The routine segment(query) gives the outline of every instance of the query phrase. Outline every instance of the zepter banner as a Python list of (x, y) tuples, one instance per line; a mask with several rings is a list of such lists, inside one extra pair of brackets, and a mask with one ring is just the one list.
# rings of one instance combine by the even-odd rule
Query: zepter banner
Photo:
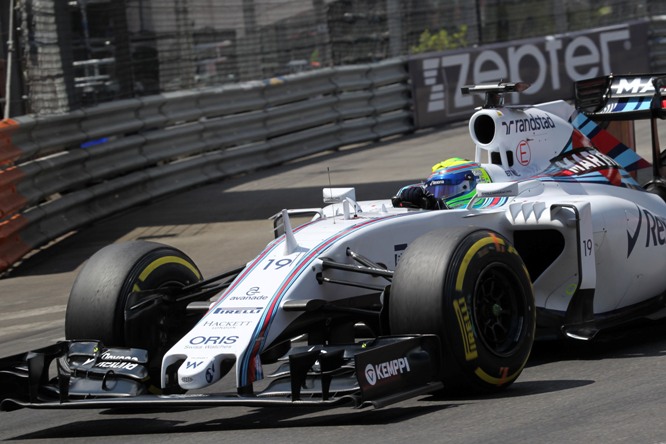
[(414, 98), (416, 126), (421, 128), (464, 119), (474, 108), (482, 105), (482, 98), (478, 96), (463, 96), (461, 92), (462, 85), (506, 81), (531, 83), (530, 87), (522, 93), (514, 93), (506, 96), (506, 104), (531, 103), (548, 100), (553, 97), (573, 98), (573, 85), (576, 80), (615, 73), (638, 72), (649, 72), (648, 35), (648, 22), (643, 20), (620, 25), (567, 34), (541, 37), (452, 51), (424, 54), (412, 57), (409, 62), (409, 69)]

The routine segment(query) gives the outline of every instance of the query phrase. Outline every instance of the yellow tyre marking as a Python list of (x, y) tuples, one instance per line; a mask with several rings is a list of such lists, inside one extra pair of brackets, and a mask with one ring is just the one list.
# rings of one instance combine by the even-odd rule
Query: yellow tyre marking
[[(147, 277), (156, 269), (160, 266), (165, 264), (176, 263), (184, 266), (194, 273), (198, 279), (201, 279), (201, 276), (198, 270), (189, 262), (179, 257), (175, 256), (165, 256), (154, 261), (147, 266), (141, 273), (138, 279), (140, 282), (144, 282)], [(133, 292), (138, 292), (142, 291), (137, 281), (135, 282), (132, 289)]]
[[(143, 270), (139, 276), (139, 281), (145, 281), (155, 269), (163, 265), (168, 264), (177, 264), (181, 265), (189, 270), (196, 275), (197, 279), (201, 279), (201, 275), (194, 265), (193, 265), (181, 257), (175, 256), (165, 256), (151, 262), (147, 267), (143, 269)], [(138, 283), (134, 283), (132, 290), (136, 292), (141, 290)]]
[(182, 258), (175, 256), (166, 256), (155, 260), (146, 267), (139, 276), (139, 279), (142, 283), (154, 270), (163, 265), (173, 263), (179, 264), (186, 267), (196, 275), (198, 279), (201, 279), (201, 276), (198, 270), (189, 262)]
[(461, 292), (464, 279), (468, 266), (472, 259), (475, 254), (483, 247), (489, 244), (504, 245), (504, 241), (500, 238), (494, 237), (489, 236), (479, 240), (471, 247), (465, 255), (461, 264), (457, 277), (455, 289), (457, 292)]
[(498, 386), (505, 384), (512, 381), (517, 378), (522, 371), (527, 362), (527, 358), (522, 364), (517, 371), (510, 375), (507, 375), (500, 378), (496, 378), (489, 375), (482, 369), (478, 366), (474, 373), (482, 380), (489, 384), (493, 385)]

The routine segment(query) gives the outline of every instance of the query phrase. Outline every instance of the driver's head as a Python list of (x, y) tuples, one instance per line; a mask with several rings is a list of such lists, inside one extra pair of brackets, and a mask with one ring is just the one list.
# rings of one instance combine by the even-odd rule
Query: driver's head
[(475, 193), (476, 184), (480, 182), (484, 183), (491, 182), (490, 176), (478, 163), (460, 158), (450, 158), (433, 166), (432, 171), (434, 172), (425, 180), (425, 187), (426, 191), (433, 194), (436, 198), (441, 200), (450, 208), (456, 208), (467, 204), (474, 197)]

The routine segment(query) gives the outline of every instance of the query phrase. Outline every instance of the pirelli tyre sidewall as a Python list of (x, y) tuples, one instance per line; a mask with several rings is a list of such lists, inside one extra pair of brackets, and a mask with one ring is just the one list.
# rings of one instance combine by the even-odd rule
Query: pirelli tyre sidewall
[(510, 385), (520, 374), (528, 359), (534, 339), (535, 313), (533, 292), (528, 273), (518, 253), (508, 240), (499, 234), (490, 230), (470, 227), (437, 230), (426, 234), (412, 243), (403, 255), (395, 272), (389, 300), (389, 325), (392, 334), (421, 333), (435, 333), (440, 336), (444, 360), (443, 382), (448, 392), (492, 392)]
[(500, 389), (512, 383), (522, 371), (530, 354), (535, 332), (535, 312), (533, 292), (528, 273), (518, 253), (508, 240), (498, 234), (488, 230), (479, 230), (468, 235), (461, 241), (453, 255), (446, 275), (444, 292), (445, 296), (443, 309), (445, 335), (451, 354), (460, 370), (474, 386), (486, 390)]

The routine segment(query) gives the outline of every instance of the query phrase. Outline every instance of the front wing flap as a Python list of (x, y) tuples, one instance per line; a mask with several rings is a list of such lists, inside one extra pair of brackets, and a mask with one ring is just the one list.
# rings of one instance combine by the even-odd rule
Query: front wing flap
[(304, 405), (327, 408), (345, 405), (356, 407), (372, 406), (377, 408), (441, 389), (442, 360), (439, 337), (432, 335), (382, 337), (368, 341), (342, 346), (306, 346), (291, 349), (274, 373), (268, 376), (269, 381), (264, 389), (255, 393), (246, 387), (234, 393), (151, 394), (147, 367), (148, 357), (144, 350), (127, 348), (109, 348), (96, 341), (65, 341), (38, 350), (0, 359), (0, 410), (9, 411), (26, 407), (38, 409), (92, 409), (109, 408), (165, 410), (173, 408), (195, 408), (219, 406), (267, 406)]

